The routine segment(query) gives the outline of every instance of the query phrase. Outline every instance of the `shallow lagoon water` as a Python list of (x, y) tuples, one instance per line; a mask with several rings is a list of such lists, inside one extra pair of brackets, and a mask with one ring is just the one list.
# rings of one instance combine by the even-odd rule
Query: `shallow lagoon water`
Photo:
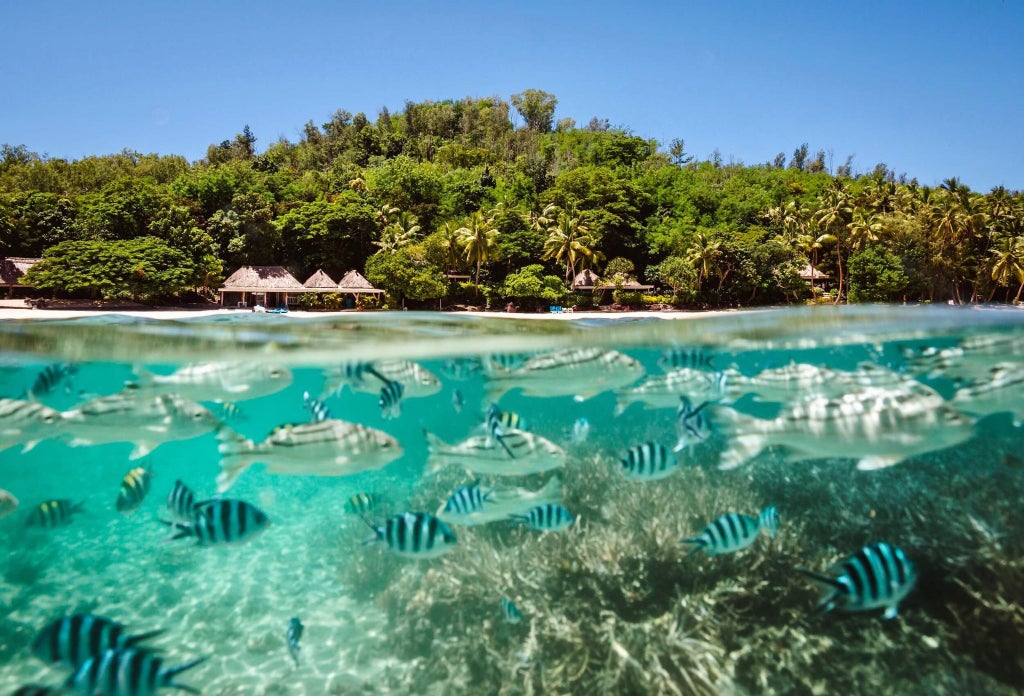
[[(833, 457), (792, 462), (776, 447), (729, 472), (716, 466), (732, 435), (719, 428), (708, 441), (682, 451), (679, 471), (661, 481), (627, 482), (616, 469), (627, 448), (645, 441), (676, 443), (676, 409), (631, 407), (615, 416), (616, 394), (536, 398), (512, 389), (498, 404), (529, 419), (534, 431), (567, 449), (563, 502), (579, 517), (570, 531), (541, 534), (507, 522), (456, 530), (460, 540), (453, 552), (431, 561), (396, 558), (381, 544), (363, 545), (371, 530), (344, 505), (358, 491), (374, 492), (385, 500), (377, 517), (409, 510), (435, 511), (453, 489), (477, 477), (454, 469), (430, 470), (424, 429), (451, 443), (480, 432), (489, 378), (483, 374), (454, 375), (449, 361), (586, 346), (619, 350), (639, 360), (648, 376), (664, 373), (658, 358), (674, 347), (715, 356), (705, 372), (734, 367), (744, 376), (798, 362), (855, 372), (866, 361), (900, 373), (950, 399), (962, 384), (948, 371), (908, 360), (914, 351), (996, 344), (959, 359), (985, 365), (1024, 360), (1024, 314), (1014, 310), (907, 307), (773, 310), (667, 319), (580, 319), (557, 321), (407, 313), (308, 318), (229, 313), (213, 318), (167, 321), (108, 316), (61, 321), (11, 321), (0, 324), (1, 397), (20, 398), (47, 364), (75, 363), (77, 374), (39, 399), (64, 411), (89, 398), (121, 390), (137, 365), (164, 375), (183, 365), (214, 361), (258, 362), (288, 367), (295, 379), (283, 392), (239, 402), (227, 425), (257, 442), (279, 424), (309, 420), (302, 393), (322, 394), (326, 371), (350, 361), (413, 360), (441, 378), (439, 393), (402, 401), (400, 418), (384, 419), (374, 394), (345, 389), (324, 399), (333, 416), (383, 430), (401, 441), (405, 455), (382, 469), (344, 477), (280, 476), (253, 465), (229, 492), (262, 508), (272, 520), (267, 532), (245, 544), (199, 547), (189, 540), (167, 541), (165, 500), (176, 479), (184, 480), (201, 499), (215, 496), (219, 445), (214, 434), (163, 444), (141, 461), (129, 461), (129, 442), (77, 447), (56, 439), (0, 451), (0, 487), (17, 495), (22, 507), (4, 520), (0, 601), (0, 693), (28, 683), (61, 684), (68, 671), (44, 666), (27, 649), (39, 627), (65, 613), (90, 612), (117, 620), (136, 632), (165, 629), (150, 643), (172, 666), (206, 654), (212, 658), (180, 678), (207, 694), (485, 693), (942, 693), (1015, 693), (1024, 687), (1024, 590), (1023, 435), (1009, 411), (1024, 409), (1022, 388), (1010, 386), (1006, 409), (978, 416), (973, 437), (953, 447), (917, 454), (891, 468), (860, 472), (854, 460)], [(882, 620), (881, 611), (813, 616), (818, 593), (794, 568), (825, 569), (866, 544), (879, 541), (900, 545), (916, 564), (920, 579), (894, 619)], [(692, 555), (680, 541), (727, 511), (754, 515), (770, 504), (781, 511), (781, 533), (732, 556)], [(54, 497), (83, 501), (85, 511), (64, 528), (27, 530), (24, 519), (35, 504)], [(152, 489), (139, 511), (123, 516), (113, 509), (122, 476), (141, 462), (154, 470)], [(284, 633), (293, 615), (306, 625), (298, 667), (288, 654)], [(773, 418), (782, 406), (745, 397), (735, 407), (759, 419)], [(518, 625), (503, 622), (501, 597), (512, 598), (525, 616)], [(572, 443), (572, 424), (584, 416), (592, 427), (586, 443)], [(550, 473), (510, 479), (517, 486), (538, 490)], [(465, 399), (460, 412), (451, 403), (456, 387)]]

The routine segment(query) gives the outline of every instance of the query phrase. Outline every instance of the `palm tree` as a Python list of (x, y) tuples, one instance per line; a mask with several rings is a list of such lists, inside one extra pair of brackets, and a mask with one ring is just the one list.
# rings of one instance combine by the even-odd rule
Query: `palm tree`
[(695, 236), (692, 246), (687, 251), (686, 258), (694, 267), (698, 273), (697, 284), (698, 290), (703, 286), (703, 282), (711, 277), (712, 273), (719, 273), (717, 261), (722, 257), (721, 242), (718, 240), (713, 240), (703, 233), (699, 231)]
[(542, 256), (544, 260), (553, 259), (558, 262), (564, 261), (566, 265), (565, 284), (569, 285), (576, 272), (576, 265), (579, 260), (595, 262), (604, 256), (594, 248), (599, 242), (599, 237), (590, 231), (579, 216), (560, 212), (555, 223), (547, 228), (548, 237), (545, 242)]
[(475, 263), (476, 271), (474, 284), (479, 295), (479, 279), (481, 264), (496, 257), (498, 250), (498, 230), (494, 228), (493, 221), (478, 211), (471, 215), (466, 225), (456, 231), (460, 245), (465, 253), (465, 258), (469, 261)]
[(841, 180), (835, 178), (832, 183), (824, 193), (821, 204), (815, 216), (815, 221), (821, 232), (819, 238), (823, 243), (834, 242), (836, 251), (838, 276), (836, 303), (842, 301), (844, 282), (843, 251), (847, 225), (850, 221), (852, 214), (851, 202), (849, 194)]
[(395, 221), (388, 224), (383, 231), (379, 240), (373, 243), (380, 248), (377, 253), (396, 250), (414, 243), (421, 229), (416, 216), (404, 210)]
[(443, 243), (444, 264), (446, 272), (453, 272), (459, 270), (459, 265), (462, 249), (458, 232), (459, 229), (455, 223), (449, 221), (442, 224), (437, 232)]
[(847, 225), (849, 244), (852, 250), (859, 250), (878, 241), (882, 232), (882, 225), (878, 215), (870, 213), (862, 208), (858, 208), (853, 211), (852, 219)]
[(999, 286), (1009, 286), (1010, 280), (1015, 280), (1020, 284), (1014, 302), (1019, 302), (1024, 288), (1024, 237), (1015, 237), (1007, 236), (1000, 239), (992, 249), (990, 278)]

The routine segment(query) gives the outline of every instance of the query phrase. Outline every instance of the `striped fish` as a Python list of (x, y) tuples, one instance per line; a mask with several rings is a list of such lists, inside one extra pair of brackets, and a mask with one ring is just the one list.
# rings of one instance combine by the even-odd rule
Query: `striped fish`
[(310, 416), (311, 422), (317, 423), (331, 418), (331, 414), (328, 408), (322, 400), (312, 398), (308, 391), (304, 391), (303, 395), (304, 405), (306, 409), (310, 412)]
[(587, 399), (607, 390), (623, 388), (639, 379), (645, 373), (642, 365), (632, 357), (616, 351), (593, 347), (569, 349), (533, 356), (516, 369), (508, 370), (490, 370), (487, 375), (486, 396), (489, 401), (496, 403), (505, 392), (519, 388), (525, 396), (543, 397), (573, 396), (578, 400)]
[(36, 401), (6, 398), (0, 398), (0, 451), (16, 445), (23, 445), (23, 453), (31, 450), (39, 441), (59, 436), (62, 425), (61, 413)]
[(402, 383), (396, 380), (388, 381), (381, 389), (378, 403), (383, 418), (387, 419), (398, 418), (401, 414), (401, 403), (404, 392), (404, 387)]
[(489, 354), (482, 359), (482, 366), (485, 371), (489, 373), (496, 370), (501, 371), (510, 371), (518, 369), (524, 365), (532, 356), (531, 354), (519, 353), (499, 353), (495, 354)]
[(200, 546), (248, 541), (263, 532), (269, 524), (269, 520), (263, 512), (253, 505), (241, 500), (233, 499), (217, 499), (197, 503), (192, 520), (188, 523), (162, 521), (176, 530), (171, 539), (194, 537)]
[(126, 514), (133, 512), (140, 507), (150, 489), (151, 481), (153, 475), (152, 471), (144, 467), (136, 467), (127, 473), (122, 481), (116, 503), (117, 511)]
[(445, 523), (436, 517), (427, 513), (415, 512), (408, 512), (389, 517), (383, 525), (374, 527), (375, 536), (368, 540), (367, 544), (382, 540), (394, 554), (411, 558), (435, 558), (448, 552), (457, 544), (456, 534)]
[(177, 521), (184, 522), (189, 522), (194, 518), (195, 512), (195, 495), (180, 479), (175, 481), (174, 486), (168, 496), (167, 503), (167, 507), (169, 511)]
[(797, 570), (823, 587), (825, 591), (817, 607), (819, 614), (835, 609), (851, 612), (885, 608), (883, 619), (891, 619), (897, 615), (899, 604), (914, 587), (917, 577), (914, 565), (900, 549), (886, 543), (873, 543), (863, 548), (839, 564), (838, 568), (839, 574), (834, 576), (825, 575), (805, 569)]
[(695, 545), (690, 555), (702, 550), (711, 555), (718, 555), (738, 552), (753, 544), (762, 530), (773, 539), (778, 531), (779, 521), (777, 509), (773, 506), (765, 509), (758, 518), (736, 513), (729, 513), (718, 518), (706, 526), (699, 537), (684, 538), (680, 542)]
[(620, 462), (624, 476), (628, 479), (650, 481), (662, 479), (672, 474), (680, 462), (664, 445), (648, 442), (631, 448)]
[(71, 378), (77, 373), (78, 369), (76, 365), (68, 363), (54, 363), (44, 367), (39, 373), (35, 379), (29, 393), (34, 397), (50, 393), (59, 385), (64, 382), (67, 382), (66, 388), (69, 392)]
[(687, 396), (681, 396), (676, 415), (676, 429), (678, 440), (672, 451), (677, 452), (705, 441), (710, 437), (712, 429), (706, 408), (712, 403), (705, 401), (695, 407)]
[(30, 511), (27, 520), (27, 526), (34, 527), (54, 528), (68, 525), (72, 522), (74, 514), (82, 510), (84, 502), (74, 503), (67, 499), (56, 499), (42, 502)]
[(293, 381), (293, 374), (283, 366), (264, 363), (229, 362), (195, 364), (182, 366), (169, 375), (156, 375), (138, 365), (134, 369), (137, 380), (126, 385), (140, 393), (151, 394), (172, 393), (194, 401), (240, 401), (271, 395), (287, 388)]
[(402, 384), (405, 398), (415, 398), (429, 396), (441, 391), (441, 383), (437, 376), (417, 363), (401, 360), (389, 360), (370, 363), (348, 363), (325, 373), (325, 394), (338, 394), (346, 384), (354, 391), (379, 394), (382, 386), (395, 380)]
[(482, 370), (482, 365), (479, 358), (456, 358), (445, 360), (442, 366), (441, 371), (444, 376), (455, 381), (464, 381), (469, 379)]
[(371, 493), (361, 492), (353, 495), (345, 502), (345, 509), (347, 513), (364, 516), (374, 511), (379, 506), (382, 501), (380, 496)]
[(549, 440), (530, 432), (511, 430), (504, 434), (499, 445), (488, 435), (473, 436), (453, 445), (447, 444), (431, 433), (426, 432), (429, 456), (428, 461), (432, 469), (445, 465), (456, 465), (480, 474), (503, 476), (519, 476), (548, 471), (565, 465), (567, 457), (563, 449)]
[(221, 473), (217, 478), (218, 492), (225, 493), (243, 471), (256, 462), (266, 463), (269, 473), (285, 475), (343, 476), (381, 468), (402, 455), (403, 449), (396, 439), (380, 430), (337, 419), (329, 419), (316, 423), (289, 424), (276, 427), (263, 442), (255, 443), (224, 426), (218, 432)]
[(174, 668), (164, 668), (162, 659), (154, 654), (134, 648), (124, 648), (105, 651), (83, 663), (67, 681), (64, 686), (75, 694), (86, 696), (154, 696), (160, 688), (174, 688), (196, 694), (201, 692), (197, 689), (174, 681), (175, 677), (205, 661), (209, 657), (201, 657)]
[(501, 604), (502, 612), (505, 622), (509, 624), (517, 624), (522, 621), (523, 615), (516, 605), (509, 599), (506, 597), (502, 597)]
[(162, 629), (141, 634), (129, 635), (124, 625), (103, 617), (83, 614), (76, 614), (62, 617), (51, 622), (42, 628), (36, 636), (31, 646), (31, 651), (34, 656), (48, 664), (61, 664), (74, 668), (109, 649), (131, 647), (161, 634)]
[(490, 491), (484, 489), (478, 484), (460, 486), (453, 492), (444, 505), (443, 514), (450, 515), (467, 516), (483, 510), (486, 502), (490, 500)]
[(488, 408), (485, 417), (485, 425), (488, 432), (495, 436), (499, 436), (505, 429), (512, 429), (524, 431), (530, 431), (531, 427), (530, 422), (521, 417), (518, 413), (502, 410), (495, 404), (491, 404)]
[(663, 352), (657, 363), (665, 372), (682, 368), (698, 369), (710, 371), (716, 371), (713, 361), (715, 356), (708, 347), (680, 347), (676, 346)]
[(1002, 412), (1007, 412), (1012, 415), (1014, 427), (1019, 427), (1024, 421), (1024, 363), (1004, 362), (994, 365), (984, 377), (980, 377), (957, 389), (949, 404), (964, 413), (980, 417)]
[(616, 403), (614, 415), (620, 415), (635, 403), (642, 403), (644, 409), (667, 409), (677, 407), (682, 396), (694, 400), (717, 400), (728, 404), (739, 395), (731, 386), (731, 382), (738, 372), (732, 368), (719, 372), (710, 372), (688, 368), (680, 368), (661, 375), (651, 375), (638, 385), (625, 387), (615, 391)]
[(535, 506), (524, 514), (515, 514), (510, 516), (511, 519), (521, 522), (538, 531), (560, 531), (566, 529), (574, 523), (574, 515), (562, 505), (551, 503)]
[(217, 410), (221, 420), (226, 422), (244, 420), (246, 417), (242, 408), (238, 406), (236, 402), (231, 401), (218, 402)]

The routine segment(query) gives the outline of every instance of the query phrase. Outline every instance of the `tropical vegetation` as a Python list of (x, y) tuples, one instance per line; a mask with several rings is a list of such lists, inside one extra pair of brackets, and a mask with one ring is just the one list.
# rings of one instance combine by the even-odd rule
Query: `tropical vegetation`
[(210, 146), (201, 161), (129, 151), (71, 161), (37, 154), (20, 144), (0, 148), (0, 256), (42, 256), (25, 281), (55, 295), (166, 300), (218, 287), (225, 274), (242, 265), (283, 265), (301, 279), (321, 267), (335, 278), (354, 267), (389, 292), (389, 302), (428, 306), (508, 301), (541, 304), (566, 299), (574, 275), (586, 267), (604, 278), (607, 262), (618, 279), (652, 283), (679, 305), (729, 306), (811, 301), (952, 301), (957, 302), (1020, 301), (1024, 284), (1024, 197), (1004, 188), (977, 193), (955, 177), (930, 188), (879, 163), (863, 173), (854, 170), (852, 157), (835, 167), (830, 153), (810, 151), (806, 143), (763, 164), (724, 163), (717, 151), (702, 159), (688, 152), (682, 138), (664, 145), (598, 118), (581, 127), (569, 118), (555, 119), (556, 97), (539, 90), (527, 90), (506, 100), (492, 97), (405, 104), (399, 114), (382, 109), (375, 120), (339, 109), (325, 124), (306, 123), (297, 142), (279, 139), (261, 151), (250, 129)]

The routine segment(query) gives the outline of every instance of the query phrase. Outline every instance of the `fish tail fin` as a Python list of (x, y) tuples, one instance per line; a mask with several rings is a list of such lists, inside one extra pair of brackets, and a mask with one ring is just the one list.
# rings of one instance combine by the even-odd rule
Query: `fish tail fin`
[(718, 467), (721, 471), (734, 469), (746, 463), (762, 452), (767, 445), (766, 437), (758, 434), (748, 433), (748, 434), (733, 436), (729, 441), (728, 445), (721, 453)]
[(232, 486), (237, 479), (255, 460), (252, 455), (256, 447), (253, 442), (227, 426), (222, 426), (217, 430), (218, 450), (220, 457), (221, 472), (217, 478), (217, 487), (218, 493), (224, 493)]
[(836, 579), (805, 568), (797, 567), (796, 571), (803, 575), (811, 581), (818, 585), (822, 592), (813, 616), (818, 616), (833, 609), (836, 605), (836, 598), (848, 592), (848, 588)]
[(172, 521), (161, 519), (160, 522), (171, 527), (172, 534), (164, 539), (163, 543), (188, 537), (193, 535), (193, 527), (189, 524), (178, 521)]
[(137, 644), (141, 643), (165, 633), (165, 629), (157, 629), (155, 630), (131, 636), (125, 642), (126, 647), (136, 646)]
[(707, 546), (707, 542), (702, 537), (694, 537), (690, 538), (683, 538), (679, 540), (682, 543), (693, 545), (693, 547), (686, 556), (686, 559), (701, 551)]
[(169, 688), (176, 688), (183, 691), (194, 694), (200, 694), (201, 690), (174, 681), (175, 677), (186, 671), (191, 669), (208, 660), (210, 656), (202, 656), (176, 667), (160, 671), (159, 680), (162, 687)]
[(774, 506), (769, 506), (761, 512), (758, 519), (760, 528), (768, 534), (769, 538), (774, 539), (779, 529), (779, 517), (777, 508)]

